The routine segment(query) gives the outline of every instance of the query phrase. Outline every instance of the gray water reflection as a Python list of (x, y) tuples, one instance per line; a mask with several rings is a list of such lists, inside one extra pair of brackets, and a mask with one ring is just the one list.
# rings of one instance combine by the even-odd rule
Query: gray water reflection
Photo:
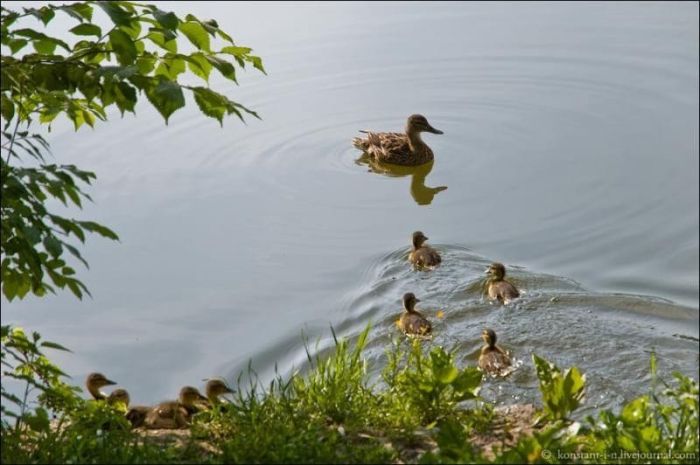
[[(331, 323), (341, 334), (354, 335), (372, 319), (374, 323), (370, 352), (377, 361), (391, 334), (400, 296), (408, 287), (422, 297), (427, 309), (445, 308), (435, 342), (458, 345), (466, 363), (472, 362), (482, 325), (494, 325), (505, 345), (525, 361), (533, 351), (562, 365), (577, 364), (589, 375), (590, 384), (613, 403), (633, 392), (645, 392), (649, 349), (658, 349), (662, 368), (697, 373), (697, 343), (673, 335), (698, 336), (698, 5), (694, 3), (293, 3), (164, 3), (161, 9), (212, 17), (242, 45), (250, 45), (264, 58), (268, 76), (240, 73), (240, 87), (213, 78), (211, 85), (259, 112), (263, 121), (217, 123), (203, 118), (194, 104), (173, 115), (167, 128), (155, 110), (141, 104), (136, 118), (113, 115), (109, 123), (75, 134), (69, 125), (57, 122), (49, 136), (56, 159), (95, 171), (99, 177), (91, 193), (96, 202), (75, 215), (103, 222), (121, 234), (120, 244), (90, 239), (84, 252), (92, 268), (82, 275), (95, 298), (78, 302), (66, 295), (3, 305), (2, 322), (25, 325), (73, 349), (74, 354), (59, 361), (76, 378), (98, 368), (129, 388), (135, 401), (147, 402), (174, 395), (181, 385), (219, 374), (233, 375), (252, 358), (261, 375), (270, 374), (277, 360), (282, 371), (304, 362), (300, 331), (327, 344)], [(437, 158), (428, 176), (395, 177), (367, 173), (350, 141), (359, 128), (396, 128), (411, 113), (425, 113), (446, 135), (430, 141)], [(478, 291), (480, 272), (491, 259), (505, 262), (528, 294), (516, 307), (496, 308), (482, 301)], [(411, 231), (421, 229), (445, 249), (446, 263), (433, 274), (413, 274), (402, 257)], [(502, 387), (505, 394), (524, 396), (532, 390), (532, 371), (526, 366)], [(428, 196), (428, 184), (450, 188)]]

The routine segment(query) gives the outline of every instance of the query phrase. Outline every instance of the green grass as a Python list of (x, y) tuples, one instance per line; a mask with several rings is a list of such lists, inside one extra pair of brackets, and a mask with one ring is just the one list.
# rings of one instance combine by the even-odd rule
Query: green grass
[[(352, 343), (337, 339), (334, 352), (324, 358), (309, 356), (309, 369), (288, 379), (277, 378), (263, 390), (256, 381), (238, 389), (234, 403), (195, 416), (189, 437), (184, 442), (163, 444), (130, 431), (121, 412), (101, 403), (81, 400), (57, 378), (43, 386), (38, 405), (24, 406), (17, 422), (5, 412), (2, 424), (2, 463), (376, 463), (407, 462), (440, 463), (486, 462), (490, 460), (469, 440), (475, 433), (488, 434), (495, 417), (493, 407), (478, 398), (482, 374), (473, 367), (458, 367), (453, 354), (423, 341), (389, 346), (381, 382), (371, 383), (363, 353), (368, 329)], [(540, 422), (534, 433), (489, 457), (496, 463), (550, 463), (569, 462), (592, 463), (696, 463), (698, 456), (698, 384), (677, 372), (671, 384), (656, 379), (656, 359), (652, 357), (653, 386), (649, 394), (633, 400), (616, 412), (604, 410), (578, 424), (569, 417), (580, 404), (585, 388), (585, 378), (574, 367), (563, 371), (538, 357), (533, 357), (543, 398)], [(66, 426), (59, 429), (49, 423), (48, 413), (51, 405)], [(32, 363), (21, 366), (23, 375), (32, 377)], [(11, 334), (4, 333), (3, 351)]]

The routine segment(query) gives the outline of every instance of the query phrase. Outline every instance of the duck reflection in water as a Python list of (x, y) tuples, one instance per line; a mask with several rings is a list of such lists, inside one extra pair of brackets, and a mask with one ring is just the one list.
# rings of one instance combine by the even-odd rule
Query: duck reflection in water
[(411, 176), (410, 194), (418, 205), (427, 205), (431, 204), (436, 194), (447, 189), (447, 186), (430, 187), (425, 185), (426, 178), (433, 168), (434, 160), (419, 166), (405, 166), (382, 163), (377, 161), (364, 152), (363, 155), (355, 161), (356, 164), (368, 167), (368, 171), (384, 175), (390, 177), (398, 177)]

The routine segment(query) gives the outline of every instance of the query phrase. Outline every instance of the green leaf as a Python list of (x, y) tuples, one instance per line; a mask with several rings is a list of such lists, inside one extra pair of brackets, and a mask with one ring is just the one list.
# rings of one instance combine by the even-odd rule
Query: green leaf
[(248, 60), (252, 62), (254, 67), (266, 75), (267, 74), (263, 66), (261, 58), (257, 56), (250, 56), (249, 55)]
[(42, 21), (42, 23), (46, 26), (51, 20), (55, 15), (55, 13), (51, 7), (47, 6), (43, 6), (38, 10), (34, 8), (24, 8), (25, 13), (31, 14), (37, 18)]
[(13, 118), (15, 113), (14, 104), (5, 93), (2, 93), (1, 102), (0, 107), (2, 116), (8, 124)]
[(206, 56), (207, 61), (210, 63), (225, 77), (236, 82), (236, 76), (234, 66), (229, 62), (214, 56)]
[(48, 235), (43, 241), (44, 246), (47, 252), (49, 252), (52, 256), (57, 257), (62, 254), (62, 243), (52, 235)]
[(172, 12), (165, 12), (156, 8), (155, 8), (153, 12), (154, 17), (158, 22), (162, 26), (167, 29), (175, 31), (178, 27), (179, 21), (178, 17)]
[(186, 58), (188, 66), (191, 72), (204, 80), (208, 82), (208, 80), (212, 67), (211, 63), (207, 60), (205, 55), (199, 52), (195, 52)]
[(137, 50), (131, 37), (126, 33), (118, 29), (116, 29), (109, 33), (110, 43), (120, 64), (125, 65), (130, 65), (134, 62), (138, 54)]
[(210, 52), (210, 38), (207, 32), (199, 22), (189, 21), (181, 23), (178, 28), (190, 41), (194, 45), (200, 50)]
[(89, 4), (85, 3), (77, 3), (69, 5), (62, 5), (55, 8), (62, 11), (78, 20), (82, 22), (84, 18), (89, 21), (93, 20), (92, 19), (93, 9)]
[(127, 27), (131, 25), (131, 15), (119, 6), (116, 2), (108, 1), (95, 2), (104, 11), (105, 11), (113, 22), (115, 24), (119, 26), (127, 26)]
[[(24, 28), (13, 31), (14, 34), (20, 36), (29, 38), (35, 42), (35, 49), (36, 47), (36, 41), (43, 42), (46, 44), (53, 44), (53, 49), (51, 49), (51, 52), (43, 52), (37, 49), (41, 53), (52, 54), (56, 46), (60, 46), (69, 52), (71, 51), (68, 45), (63, 41), (59, 39), (52, 37), (48, 36), (44, 34), (28, 28)], [(47, 47), (44, 44), (43, 48)]]
[(162, 30), (158, 30), (151, 28), (149, 33), (146, 37), (150, 40), (155, 44), (169, 52), (177, 53), (177, 41), (173, 38), (169, 38)]
[(9, 39), (6, 45), (10, 48), (12, 54), (15, 54), (27, 45), (28, 41), (24, 39)]
[(163, 59), (162, 59), (155, 72), (155, 75), (161, 75), (165, 76), (169, 80), (176, 81), (178, 75), (186, 71), (185, 60), (181, 58), (175, 57), (168, 57)]
[(40, 344), (42, 346), (40, 347), (45, 347), (63, 351), (70, 352), (71, 352), (69, 349), (57, 343), (52, 342), (48, 341), (45, 341)]
[(185, 101), (181, 86), (175, 82), (163, 80), (156, 86), (152, 86), (146, 89), (146, 94), (148, 99), (156, 108), (164, 118), (167, 124), (170, 115), (180, 108), (185, 107)]
[(77, 223), (83, 228), (87, 230), (98, 234), (104, 237), (114, 240), (119, 240), (119, 236), (110, 229), (98, 223), (90, 221), (78, 221)]
[(224, 53), (229, 54), (234, 56), (245, 57), (248, 53), (252, 51), (252, 49), (247, 47), (231, 46), (226, 46), (221, 49), (220, 53)]
[(227, 106), (228, 99), (222, 95), (215, 92), (207, 88), (202, 87), (192, 88), (195, 100), (195, 101), (202, 112), (207, 116), (215, 118), (222, 124), (223, 118), (227, 112)]
[(73, 34), (81, 36), (88, 36), (93, 35), (91, 36), (101, 37), (102, 33), (101, 28), (93, 24), (81, 24), (70, 29)]

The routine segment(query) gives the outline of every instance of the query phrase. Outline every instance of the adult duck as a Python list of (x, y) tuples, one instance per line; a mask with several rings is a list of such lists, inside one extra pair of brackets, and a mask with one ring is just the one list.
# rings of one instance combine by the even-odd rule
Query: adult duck
[(406, 125), (405, 133), (376, 132), (368, 131), (359, 131), (368, 134), (365, 138), (358, 137), (353, 139), (354, 146), (363, 151), (376, 160), (383, 163), (407, 166), (419, 166), (434, 160), (433, 152), (421, 138), (421, 132), (427, 132), (438, 134), (443, 134), (443, 132), (431, 126), (423, 115), (415, 114), (408, 118)]

